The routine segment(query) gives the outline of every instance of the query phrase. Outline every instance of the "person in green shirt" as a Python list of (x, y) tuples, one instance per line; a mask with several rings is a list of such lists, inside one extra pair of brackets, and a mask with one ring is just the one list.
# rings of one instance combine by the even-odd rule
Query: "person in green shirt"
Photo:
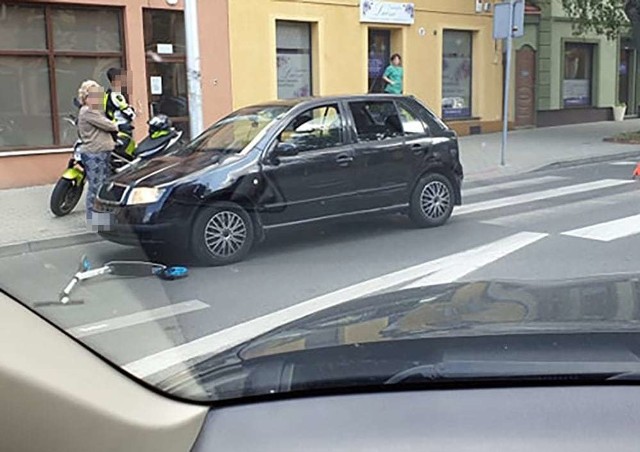
[(384, 92), (392, 94), (403, 94), (403, 68), (401, 65), (401, 56), (396, 53), (391, 56), (391, 64), (386, 68), (382, 77), (385, 83)]

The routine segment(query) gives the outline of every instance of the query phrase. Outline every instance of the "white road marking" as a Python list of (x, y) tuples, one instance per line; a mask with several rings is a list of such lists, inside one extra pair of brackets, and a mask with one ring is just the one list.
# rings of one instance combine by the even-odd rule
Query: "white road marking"
[(182, 314), (208, 308), (210, 306), (198, 300), (190, 300), (159, 308), (142, 311), (131, 314), (104, 320), (67, 329), (68, 333), (77, 338), (89, 336), (145, 323), (171, 317)]
[(600, 189), (609, 188), (634, 183), (636, 181), (630, 180), (603, 179), (597, 181), (555, 188), (546, 190), (490, 200), (461, 206), (454, 210), (454, 215), (462, 215), (490, 210), (552, 198), (571, 195)]
[(627, 161), (619, 161), (617, 162), (612, 162), (608, 163), (611, 165), (618, 166), (624, 166), (635, 165), (639, 162)]
[(561, 233), (564, 235), (593, 240), (607, 242), (640, 233), (640, 215), (636, 215), (597, 224)]
[(506, 190), (545, 184), (567, 179), (565, 177), (555, 176), (545, 176), (531, 179), (519, 180), (498, 184), (476, 187), (468, 189), (463, 188), (462, 191), (463, 196), (471, 196), (501, 191)]
[(585, 212), (591, 208), (614, 205), (622, 201), (638, 198), (638, 193), (634, 190), (626, 192), (586, 199), (566, 204), (561, 204), (550, 207), (544, 206), (516, 214), (507, 215), (496, 217), (481, 221), (481, 223), (501, 226), (514, 227), (529, 227), (534, 221), (543, 221), (551, 217), (563, 216), (568, 217), (576, 214), (575, 218), (582, 218)]
[(524, 232), (524, 233), (513, 235), (502, 240), (500, 246), (495, 246), (495, 242), (491, 244), (471, 250), (465, 254), (463, 263), (456, 263), (447, 266), (429, 275), (414, 281), (404, 288), (414, 288), (433, 285), (450, 283), (459, 279), (510, 254), (549, 235), (545, 233), (540, 233)]
[(476, 248), (457, 253), (358, 283), (263, 316), (178, 346), (157, 353), (127, 364), (123, 368), (139, 378), (144, 378), (171, 367), (180, 365), (191, 359), (220, 353), (295, 320), (358, 298), (411, 282), (435, 272), (439, 272), (438, 282), (453, 280), (505, 256), (547, 236), (542, 233), (522, 232)]

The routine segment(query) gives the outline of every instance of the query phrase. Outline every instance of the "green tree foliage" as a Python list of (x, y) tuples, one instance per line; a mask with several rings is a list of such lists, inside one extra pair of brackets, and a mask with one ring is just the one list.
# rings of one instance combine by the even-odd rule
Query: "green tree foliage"
[[(615, 39), (621, 34), (631, 31), (635, 47), (640, 49), (640, 0), (561, 0), (563, 8), (569, 16), (575, 20), (574, 27), (577, 34), (584, 34), (588, 32), (594, 32), (600, 35), (606, 36), (610, 39)], [(537, 3), (545, 3), (551, 0), (543, 0)]]

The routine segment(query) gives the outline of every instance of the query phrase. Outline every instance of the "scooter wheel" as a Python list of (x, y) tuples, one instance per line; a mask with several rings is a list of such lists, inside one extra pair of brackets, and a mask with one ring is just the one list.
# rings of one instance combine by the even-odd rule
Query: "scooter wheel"
[(50, 202), (50, 208), (53, 214), (59, 217), (69, 214), (76, 206), (82, 195), (84, 184), (79, 183), (75, 180), (60, 178), (56, 184), (52, 192)]

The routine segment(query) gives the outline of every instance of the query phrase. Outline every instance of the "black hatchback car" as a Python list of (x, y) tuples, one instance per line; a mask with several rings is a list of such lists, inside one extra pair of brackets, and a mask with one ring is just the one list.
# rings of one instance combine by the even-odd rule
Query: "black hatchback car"
[(100, 232), (103, 237), (114, 242), (151, 247), (166, 247), (190, 250), (199, 260), (211, 265), (221, 265), (237, 261), (245, 257), (256, 240), (261, 240), (269, 229), (365, 213), (405, 211), (420, 228), (438, 226), (447, 222), (455, 205), (461, 204), (461, 184), (463, 176), (456, 134), (414, 97), (387, 95), (363, 95), (287, 100), (243, 108), (220, 120), (187, 145), (177, 147), (166, 155), (143, 162), (117, 175), (100, 189), (95, 206), (96, 211), (111, 214), (110, 227)]

